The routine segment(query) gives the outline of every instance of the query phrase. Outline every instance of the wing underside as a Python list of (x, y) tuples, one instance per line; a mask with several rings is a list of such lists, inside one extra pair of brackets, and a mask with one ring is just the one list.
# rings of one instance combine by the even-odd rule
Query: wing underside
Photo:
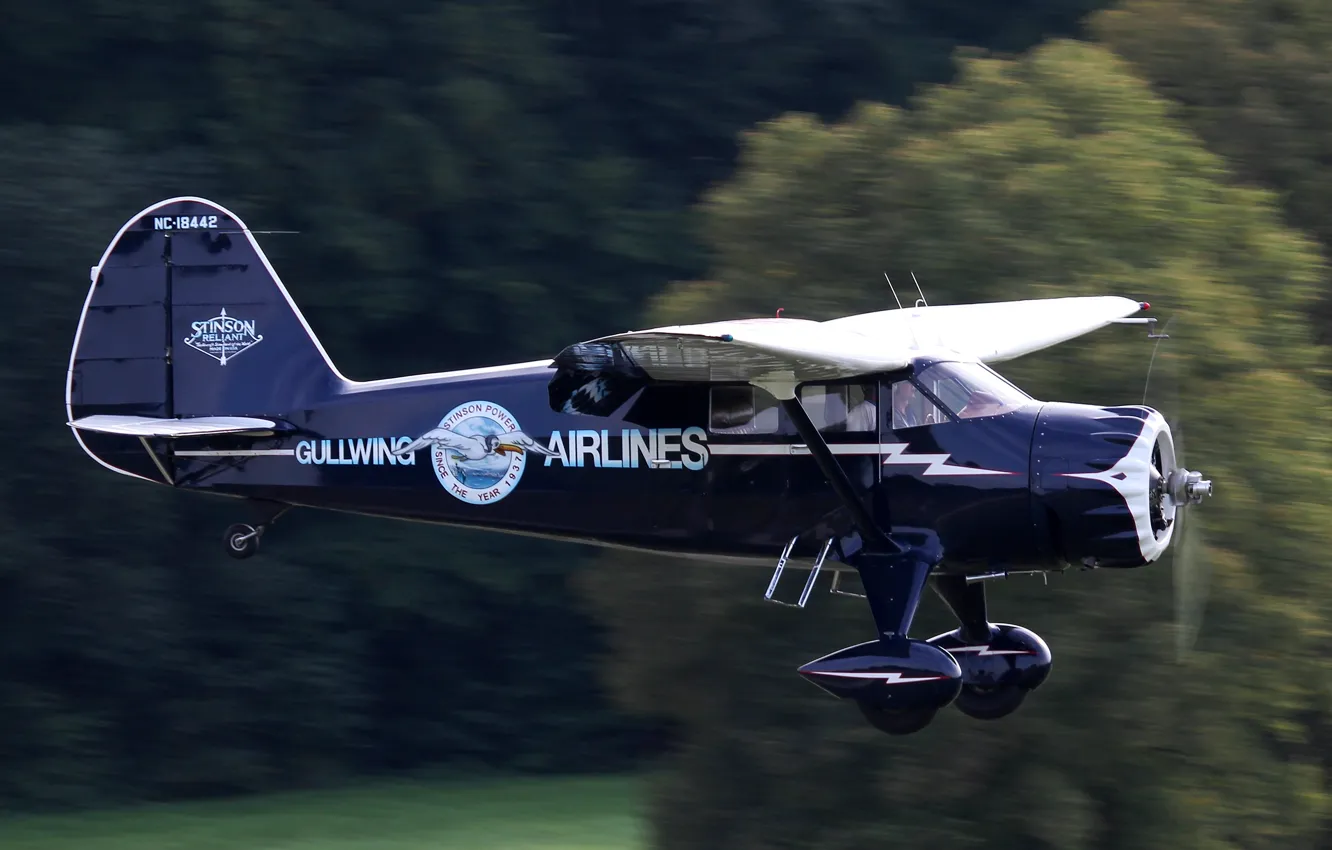
[(863, 314), (823, 322), (780, 318), (752, 319), (659, 328), (616, 334), (567, 347), (555, 361), (559, 366), (592, 372), (631, 369), (657, 380), (695, 382), (795, 382), (832, 380), (903, 368), (919, 356), (951, 357), (993, 362), (1015, 358), (1080, 336), (1142, 310), (1145, 305), (1125, 297), (1099, 296), (908, 308)]

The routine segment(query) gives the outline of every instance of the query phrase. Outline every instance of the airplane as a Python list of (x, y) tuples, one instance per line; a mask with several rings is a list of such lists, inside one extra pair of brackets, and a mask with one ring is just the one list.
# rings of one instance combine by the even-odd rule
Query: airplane
[[(1086, 296), (956, 305), (902, 307), (823, 321), (773, 316), (621, 332), (569, 345), (548, 360), (367, 381), (351, 381), (337, 370), (249, 229), (234, 213), (202, 197), (174, 197), (147, 207), (124, 223), (95, 267), (74, 338), (66, 384), (66, 422), (83, 451), (108, 470), (157, 484), (245, 500), (259, 518), (225, 529), (224, 548), (233, 558), (253, 557), (266, 530), (289, 509), (303, 507), (482, 529), (728, 563), (775, 566), (764, 599), (804, 608), (822, 568), (832, 573), (831, 592), (868, 600), (876, 637), (806, 663), (797, 673), (833, 697), (854, 702), (871, 726), (894, 736), (918, 732), (948, 705), (984, 721), (1009, 715), (1048, 677), (1053, 657), (1043, 638), (1018, 625), (990, 622), (984, 590), (988, 579), (1082, 568), (1136, 568), (1162, 558), (1189, 508), (1212, 494), (1212, 483), (1184, 466), (1163, 413), (1143, 405), (1100, 406), (1037, 401), (991, 366), (1120, 323), (1147, 323), (1145, 303), (1119, 296)], [(908, 634), (926, 586), (952, 610), (959, 627), (926, 640)], [(798, 559), (811, 565), (798, 602), (783, 602), (775, 593), (785, 567)], [(858, 575), (861, 593), (842, 587), (843, 573)]]

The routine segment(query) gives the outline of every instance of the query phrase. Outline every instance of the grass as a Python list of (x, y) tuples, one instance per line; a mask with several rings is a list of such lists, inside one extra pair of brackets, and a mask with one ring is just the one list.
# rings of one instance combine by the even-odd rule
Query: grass
[(0, 848), (7, 850), (249, 850), (411, 850), (464, 850), (641, 850), (646, 844), (639, 813), (639, 783), (631, 777), (581, 777), (441, 783), (400, 782), (343, 790), (283, 794), (226, 801), (148, 806), (61, 816), (25, 816), (0, 819)]

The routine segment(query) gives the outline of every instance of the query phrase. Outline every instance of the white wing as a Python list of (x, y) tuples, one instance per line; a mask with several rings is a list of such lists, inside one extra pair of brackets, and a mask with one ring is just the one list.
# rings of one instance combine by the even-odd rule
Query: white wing
[(474, 459), (479, 459), (486, 454), (483, 444), (475, 438), (462, 435), (447, 429), (437, 427), (425, 433), (393, 454), (405, 456), (425, 447), (435, 445), (454, 450)]
[(611, 335), (565, 349), (576, 360), (591, 346), (614, 342), (632, 362), (655, 379), (679, 381), (766, 381), (781, 383), (836, 379), (902, 368), (921, 355), (950, 356), (992, 362), (1015, 358), (1080, 336), (1144, 309), (1138, 301), (1114, 296), (1094, 296), (897, 309), (851, 316), (823, 322), (782, 318), (748, 319), (651, 329)]
[(1015, 358), (1077, 338), (1144, 309), (1148, 306), (1132, 299), (1116, 296), (1089, 296), (912, 308), (857, 315), (824, 322), (822, 326), (835, 332), (905, 339), (923, 353), (953, 353), (987, 362), (999, 362)]
[(554, 457), (557, 453), (538, 443), (532, 438), (520, 431), (498, 435), (499, 446), (515, 446), (527, 451)]

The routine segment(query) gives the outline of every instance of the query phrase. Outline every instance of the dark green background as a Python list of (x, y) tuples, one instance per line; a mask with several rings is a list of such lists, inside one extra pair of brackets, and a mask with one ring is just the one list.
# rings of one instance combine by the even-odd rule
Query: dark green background
[[(159, 198), (208, 196), (240, 214), (253, 228), (300, 231), (263, 244), (339, 367), (360, 379), (550, 356), (567, 343), (664, 317), (769, 308), (790, 292), (762, 288), (777, 233), (791, 225), (814, 245), (774, 260), (814, 289), (800, 291), (785, 306), (878, 309), (890, 305), (878, 283), (882, 268), (920, 271), (937, 299), (1005, 295), (1036, 274), (1063, 271), (1087, 291), (1141, 279), (1138, 251), (1157, 251), (1145, 294), (1175, 295), (1170, 276), (1181, 263), (1231, 268), (1262, 251), (1219, 223), (1236, 204), (1180, 208), (1178, 234), (1145, 217), (1135, 226), (1104, 218), (1059, 230), (1078, 205), (991, 204), (994, 228), (957, 212), (1009, 177), (980, 158), (961, 158), (955, 171), (903, 168), (899, 159), (828, 162), (851, 170), (883, 167), (885, 183), (866, 191), (862, 183), (831, 171), (781, 189), (787, 202), (810, 195), (873, 223), (846, 244), (881, 238), (881, 254), (818, 247), (822, 231), (716, 189), (783, 172), (780, 143), (736, 176), (740, 141), (762, 123), (794, 111), (838, 121), (859, 102), (909, 106), (924, 84), (954, 81), (958, 53), (1020, 53), (1059, 36), (1100, 42), (1168, 101), (1132, 121), (1201, 142), (1224, 166), (1178, 164), (1181, 185), (1264, 185), (1279, 205), (1272, 233), (1288, 224), (1325, 240), (1332, 233), (1332, 6), (1290, 0), (1136, 0), (1093, 24), (1091, 0), (691, 0), (200, 3), (5, 3), (0, 27), (0, 427), (8, 448), (0, 551), (0, 804), (14, 809), (220, 794), (339, 781), (354, 774), (421, 769), (600, 771), (652, 763), (663, 752), (678, 781), (658, 795), (663, 836), (680, 847), (705, 844), (670, 816), (695, 798), (726, 799), (732, 818), (760, 818), (784, 805), (757, 787), (787, 772), (873, 807), (881, 797), (916, 800), (908, 785), (866, 787), (844, 764), (820, 759), (820, 742), (860, 727), (828, 702), (819, 728), (779, 697), (691, 704), (686, 674), (652, 698), (615, 678), (653, 640), (650, 624), (696, 637), (700, 648), (731, 640), (753, 648), (718, 663), (763, 669), (797, 686), (788, 657), (759, 638), (789, 628), (768, 612), (718, 621), (690, 618), (704, 598), (758, 597), (765, 574), (704, 578), (676, 564), (650, 570), (587, 550), (412, 525), (300, 513), (284, 518), (264, 558), (235, 563), (218, 544), (235, 506), (164, 492), (108, 473), (85, 458), (61, 423), (65, 366), (89, 270), (124, 219)], [(1067, 801), (1079, 821), (1065, 828), (1017, 825), (1023, 846), (1141, 846), (1105, 824), (1112, 797), (1123, 810), (1169, 820), (1149, 802), (1167, 743), (1102, 785), (1070, 789), (1048, 751), (1031, 771), (1016, 740), (1095, 740), (1096, 695), (1053, 700), (1039, 724), (965, 734), (1020, 777), (1027, 794)], [(1238, 735), (1277, 765), (1320, 776), (1331, 754), (1319, 660), (1294, 731), (1250, 724)], [(1280, 470), (1326, 463), (1322, 445), (1273, 460), (1248, 491), (1272, 505), (1322, 503), (1321, 493), (1282, 491)], [(1272, 354), (1274, 342), (1257, 331), (1215, 357), (1265, 358), (1294, 381), (1321, 375), (1315, 359)], [(956, 803), (957, 837), (1002, 813), (984, 804), (984, 788), (926, 772)], [(966, 104), (937, 107), (937, 124), (1035, 108), (999, 88)], [(1222, 611), (1218, 627), (1246, 633), (1280, 657), (1289, 637), (1261, 637), (1273, 612)], [(757, 276), (751, 297), (717, 301), (672, 283)], [(1119, 101), (1073, 90), (1040, 94), (1071, 114), (1069, 137), (1088, 132), (1075, 115), (1084, 97), (1111, 115)], [(964, 150), (970, 137), (932, 136), (930, 120), (873, 139), (887, 151), (903, 137)], [(790, 736), (789, 749), (750, 763), (730, 749), (752, 735)], [(859, 190), (906, 200), (880, 211), (817, 188), (852, 182)], [(1284, 271), (1218, 283), (1257, 299), (1282, 287)], [(1014, 602), (1005, 616), (1040, 628), (1061, 602)], [(675, 620), (621, 615), (633, 599), (670, 600)], [(860, 639), (854, 630), (824, 623), (814, 655)], [(1250, 531), (1322, 522), (1316, 513), (1264, 516)], [(1300, 824), (1301, 846), (1332, 846), (1319, 814)], [(1030, 372), (1039, 389), (1078, 394), (1068, 373)], [(1239, 325), (1253, 301), (1205, 316), (1211, 330)], [(1162, 573), (1135, 598), (1168, 608), (1169, 580)], [(905, 747), (869, 738), (854, 749), (877, 762)], [(1304, 395), (1285, 422), (1321, 415), (1323, 397)], [(1109, 381), (1115, 390), (1141, 387), (1141, 361)], [(1324, 309), (1283, 305), (1291, 322), (1312, 316), (1321, 335)], [(1093, 617), (1087, 638), (1131, 639)], [(1090, 182), (1080, 199), (1113, 191), (1114, 172)], [(1167, 693), (1171, 677), (1158, 670), (1144, 688)], [(759, 845), (778, 846), (778, 832), (743, 833)], [(1069, 245), (1114, 245), (1089, 260)], [(874, 842), (854, 830), (829, 846)], [(1175, 305), (1208, 299), (1205, 281)]]

